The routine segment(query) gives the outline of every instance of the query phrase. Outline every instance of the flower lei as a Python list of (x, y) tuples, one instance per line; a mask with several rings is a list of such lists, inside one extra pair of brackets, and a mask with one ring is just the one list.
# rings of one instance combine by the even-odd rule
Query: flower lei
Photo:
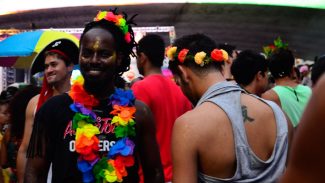
[(130, 43), (131, 41), (131, 34), (129, 32), (129, 27), (126, 20), (123, 15), (117, 14), (119, 15), (115, 15), (113, 12), (109, 11), (99, 11), (95, 18), (94, 17), (94, 21), (99, 21), (103, 19), (107, 20), (107, 21), (115, 23), (115, 25), (121, 29), (124, 34), (124, 38), (127, 43)]
[(209, 57), (204, 51), (198, 52), (193, 56), (193, 55), (188, 54), (189, 50), (184, 48), (185, 49), (180, 50), (175, 46), (171, 47), (171, 46), (166, 48), (166, 54), (169, 60), (172, 61), (176, 60), (176, 59), (181, 63), (185, 63), (183, 62), (187, 59), (194, 59), (195, 63), (203, 67), (203, 66), (212, 62), (222, 62), (228, 60), (228, 55), (226, 51), (222, 49), (216, 49), (212, 50)]
[(133, 153), (135, 144), (129, 137), (135, 137), (135, 125), (134, 116), (136, 109), (134, 105), (135, 98), (131, 90), (116, 89), (114, 93), (109, 98), (114, 109), (109, 113), (114, 115), (110, 123), (115, 127), (114, 131), (115, 137), (119, 139), (110, 149), (106, 157), (99, 157), (99, 138), (95, 135), (100, 134), (99, 128), (95, 125), (96, 119), (96, 115), (92, 110), (92, 108), (100, 103), (93, 95), (89, 95), (83, 88), (84, 80), (80, 74), (73, 82), (69, 95), (73, 99), (74, 103), (70, 105), (71, 110), (75, 112), (72, 122), (72, 128), (76, 131), (75, 142), (75, 147), (76, 151), (79, 155), (77, 163), (78, 169), (83, 173), (83, 182), (93, 182), (95, 178), (97, 182), (103, 182), (103, 180), (107, 182), (122, 182), (124, 177), (128, 175), (126, 168), (134, 165), (134, 160)]

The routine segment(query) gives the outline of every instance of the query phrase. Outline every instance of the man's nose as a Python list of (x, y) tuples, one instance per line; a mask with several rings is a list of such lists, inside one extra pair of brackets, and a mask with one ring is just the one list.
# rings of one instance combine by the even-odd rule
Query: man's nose
[(54, 67), (50, 66), (48, 66), (45, 71), (48, 72), (49, 72), (53, 71)]
[(99, 62), (98, 53), (94, 53), (92, 57), (91, 56), (91, 61), (92, 63), (96, 63)]

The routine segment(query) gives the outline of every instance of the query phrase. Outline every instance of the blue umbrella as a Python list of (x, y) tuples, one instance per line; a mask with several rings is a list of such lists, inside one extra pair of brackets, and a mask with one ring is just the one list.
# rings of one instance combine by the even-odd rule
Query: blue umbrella
[(72, 41), (77, 47), (79, 42), (78, 38), (73, 35), (68, 33), (48, 30), (36, 30), (38, 31), (25, 32), (13, 35), (0, 42), (0, 66), (7, 67), (21, 68), (25, 69), (26, 68), (31, 68), (34, 61), (42, 50), (48, 45), (52, 42), (59, 39), (66, 39)]

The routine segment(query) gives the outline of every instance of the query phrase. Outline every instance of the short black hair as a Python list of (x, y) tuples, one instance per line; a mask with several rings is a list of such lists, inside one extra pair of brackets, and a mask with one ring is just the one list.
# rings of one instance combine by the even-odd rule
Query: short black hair
[(147, 56), (149, 60), (155, 67), (159, 67), (160, 68), (163, 64), (165, 49), (165, 45), (164, 41), (161, 36), (160, 36), (156, 34), (147, 34), (149, 35), (145, 35), (138, 43), (138, 47), (137, 52), (140, 53), (142, 52), (143, 53)]
[(294, 65), (295, 59), (293, 54), (291, 50), (283, 48), (282, 48), (275, 50), (271, 55), (269, 59), (269, 68), (271, 73), (275, 80), (276, 79), (281, 78), (286, 76), (290, 76), (292, 72), (292, 69)]
[[(174, 44), (172, 45), (177, 47), (177, 50), (187, 49), (189, 50), (188, 54), (193, 56), (193, 58), (186, 58), (186, 59), (183, 64), (184, 65), (191, 68), (195, 73), (199, 75), (203, 75), (210, 71), (211, 70), (217, 70), (221, 71), (222, 70), (221, 66), (225, 63), (223, 62), (212, 62), (203, 66), (201, 66), (195, 63), (194, 59), (194, 55), (199, 52), (203, 51), (204, 52), (209, 56), (211, 56), (209, 54), (216, 48), (217, 48), (215, 41), (209, 37), (203, 34), (197, 33), (198, 34), (187, 35), (175, 40)], [(180, 74), (177, 66), (181, 64), (179, 61), (170, 61), (169, 64), (169, 69), (175, 74)]]
[(322, 56), (317, 59), (316, 60), (313, 66), (312, 67), (311, 74), (311, 78), (313, 85), (316, 84), (316, 83), (321, 76), (322, 76), (324, 72), (325, 74), (325, 55)]
[(229, 57), (233, 57), (232, 56), (233, 51), (236, 49), (236, 46), (226, 43), (221, 43), (223, 44), (219, 44), (218, 47), (220, 49), (221, 49), (225, 50), (228, 54)]
[(246, 50), (241, 52), (240, 52), (237, 57), (234, 61), (231, 67), (231, 72), (234, 77), (235, 81), (239, 84), (245, 86), (249, 85), (253, 80), (256, 74), (260, 71), (263, 73), (267, 71), (268, 67), (268, 62), (265, 58), (264, 56), (251, 50)]

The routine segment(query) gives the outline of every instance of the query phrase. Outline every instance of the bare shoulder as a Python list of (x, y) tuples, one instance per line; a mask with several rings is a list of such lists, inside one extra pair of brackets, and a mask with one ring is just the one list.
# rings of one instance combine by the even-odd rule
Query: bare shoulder
[(136, 100), (135, 103), (136, 110), (135, 117), (136, 122), (138, 127), (143, 126), (143, 128), (151, 128), (152, 124), (154, 124), (153, 114), (152, 113), (150, 109), (146, 104), (139, 100)]
[(35, 106), (35, 108), (38, 102), (40, 94), (39, 96), (39, 94), (31, 98), (29, 102), (28, 101), (28, 106), (27, 107), (31, 106)]
[(29, 114), (34, 115), (35, 109), (36, 109), (39, 98), (39, 94), (35, 96), (29, 100), (26, 110), (26, 114), (28, 115)]
[(145, 117), (149, 115), (151, 115), (151, 113), (150, 109), (146, 104), (139, 100), (137, 100), (135, 101), (136, 113), (136, 118), (143, 119)]
[(228, 123), (229, 121), (225, 112), (218, 106), (214, 104), (209, 102), (206, 102), (198, 106), (192, 110), (187, 112), (181, 116), (175, 121), (174, 128), (182, 133), (186, 133), (195, 134), (199, 135), (203, 133), (203, 134), (207, 132), (211, 126), (214, 126), (223, 123)]
[(261, 97), (264, 99), (272, 101), (276, 103), (280, 106), (281, 106), (281, 103), (278, 96), (274, 90), (273, 89), (269, 89), (269, 90), (262, 94)]

